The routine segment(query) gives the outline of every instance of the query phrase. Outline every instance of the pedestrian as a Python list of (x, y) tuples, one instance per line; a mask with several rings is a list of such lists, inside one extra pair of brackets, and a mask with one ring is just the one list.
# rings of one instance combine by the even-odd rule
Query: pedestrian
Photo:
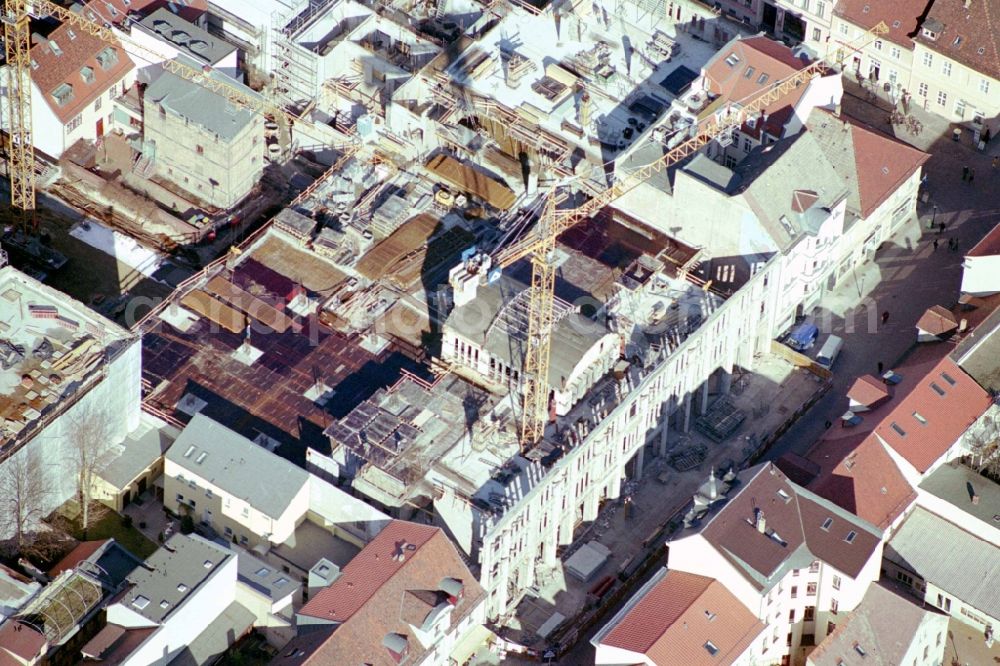
[(992, 161), (992, 168), (995, 169), (1000, 165), (1000, 156), (995, 156)]
[(975, 174), (975, 170), (971, 169), (969, 173), (968, 181), (970, 185), (971, 184), (972, 184)]
[(830, 420), (826, 420), (824, 426), (825, 424), (825, 428), (828, 429), (832, 426), (832, 422)]
[(939, 223), (939, 234), (944, 232), (946, 226), (944, 221), (943, 221)]
[(953, 248), (956, 253), (959, 249), (959, 239), (954, 237), (953, 242)]
[(881, 320), (884, 325), (889, 319), (890, 315), (889, 311), (884, 311), (881, 316)]
[(884, 365), (882, 361), (877, 362), (878, 374), (882, 375), (884, 369)]
[(966, 165), (967, 166), (963, 166), (962, 173), (962, 178), (963, 182), (967, 180), (969, 176), (970, 170), (968, 166)]
[(933, 251), (937, 251), (939, 242), (937, 238), (936, 237), (933, 241)]

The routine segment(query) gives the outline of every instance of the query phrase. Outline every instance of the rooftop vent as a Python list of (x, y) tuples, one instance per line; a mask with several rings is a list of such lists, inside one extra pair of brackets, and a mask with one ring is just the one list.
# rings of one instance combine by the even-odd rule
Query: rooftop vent
[(141, 595), (137, 595), (131, 603), (132, 606), (140, 610), (144, 609), (150, 604), (150, 599)]
[(709, 654), (714, 657), (719, 651), (719, 648), (710, 640), (705, 642), (704, 647)]

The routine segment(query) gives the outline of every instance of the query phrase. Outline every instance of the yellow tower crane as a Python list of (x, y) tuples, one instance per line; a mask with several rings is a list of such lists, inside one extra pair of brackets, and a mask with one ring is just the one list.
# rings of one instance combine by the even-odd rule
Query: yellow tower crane
[[(228, 102), (275, 118), (308, 135), (313, 122), (284, 109), (278, 101), (265, 93), (248, 92), (223, 75), (213, 77), (211, 67), (199, 68), (168, 57), (117, 33), (109, 27), (47, 0), (5, 0), (2, 18), (7, 62), (7, 103), (8, 137), (5, 145), (11, 191), (11, 205), (24, 221), (33, 218), (35, 206), (35, 163), (32, 139), (31, 95), (30, 18), (52, 17), (80, 29), (104, 42), (147, 57), (175, 75), (198, 84), (224, 97)], [(352, 154), (360, 148), (360, 141), (324, 125), (326, 131), (313, 130), (312, 136), (324, 143), (332, 131), (338, 141), (327, 146)]]
[[(702, 119), (688, 130), (691, 136), (656, 160), (616, 179), (611, 186), (576, 208), (560, 208), (568, 199), (566, 192), (553, 190), (547, 195), (537, 225), (526, 236), (497, 251), (490, 259), (490, 267), (502, 269), (525, 257), (530, 257), (532, 268), (527, 346), (524, 359), (524, 388), (521, 442), (523, 448), (530, 448), (542, 438), (549, 411), (548, 376), (554, 319), (555, 247), (559, 235), (595, 214), (654, 175), (660, 173), (695, 153), (712, 140), (736, 130), (747, 120), (826, 69), (828, 65), (824, 59), (820, 59), (784, 79), (776, 82), (764, 92), (740, 102), (729, 102), (714, 109), (710, 106)], [(888, 26), (881, 22), (852, 42), (860, 49), (873, 38), (888, 32)], [(842, 48), (838, 59), (844, 58)]]

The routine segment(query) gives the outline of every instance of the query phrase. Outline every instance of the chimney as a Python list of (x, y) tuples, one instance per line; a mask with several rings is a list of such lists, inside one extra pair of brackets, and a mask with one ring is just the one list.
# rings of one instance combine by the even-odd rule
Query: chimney
[(971, 497), (972, 504), (974, 505), (978, 505), (980, 500), (980, 496), (976, 493), (974, 493)]
[(764, 514), (765, 513), (759, 508), (755, 510), (755, 525), (758, 531), (762, 534), (766, 534), (766, 520)]
[(971, 0), (964, 0), (964, 8), (968, 10), (969, 9), (971, 4)]
[(714, 465), (711, 469), (709, 481), (709, 497), (712, 501), (718, 498), (718, 490), (717, 481), (716, 477), (714, 473)]

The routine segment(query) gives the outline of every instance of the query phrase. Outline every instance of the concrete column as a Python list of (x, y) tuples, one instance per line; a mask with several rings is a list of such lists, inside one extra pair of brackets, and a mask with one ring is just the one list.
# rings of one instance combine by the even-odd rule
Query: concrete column
[(557, 548), (560, 542), (560, 522), (556, 512), (552, 512), (549, 516), (549, 525), (545, 537), (543, 549), (543, 561), (546, 566), (553, 566), (558, 562), (557, 553)]
[(599, 496), (598, 489), (594, 489), (584, 498), (583, 509), (583, 520), (586, 522), (591, 522), (597, 519), (599, 505)]
[(699, 415), (703, 415), (707, 412), (709, 399), (709, 380), (704, 380), (701, 386), (701, 390), (699, 410)]
[(638, 482), (642, 479), (644, 463), (645, 444), (643, 444), (638, 450), (635, 456), (635, 465), (634, 480)]
[(617, 472), (608, 484), (607, 491), (607, 497), (610, 499), (615, 499), (619, 498), (621, 490), (621, 477), (624, 471), (622, 468), (618, 468)]
[(683, 402), (683, 407), (684, 412), (683, 417), (683, 425), (682, 429), (684, 433), (689, 433), (690, 429), (692, 398), (691, 394), (687, 393), (684, 397)]
[(668, 448), (670, 409), (671, 401), (664, 401), (660, 422), (659, 442), (658, 443), (657, 454), (660, 458), (666, 456)]
[(726, 395), (730, 393), (732, 382), (732, 372), (723, 369), (719, 378), (719, 392), (724, 395)]

